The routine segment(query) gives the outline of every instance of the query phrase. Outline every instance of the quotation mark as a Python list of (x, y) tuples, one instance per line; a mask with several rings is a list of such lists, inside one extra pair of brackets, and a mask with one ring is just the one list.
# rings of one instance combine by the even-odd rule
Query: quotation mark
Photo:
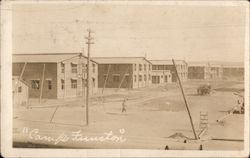
[(125, 129), (119, 129), (119, 131), (122, 135), (123, 134), (125, 133)]
[(22, 133), (25, 133), (23, 134), (28, 133), (29, 129), (26, 127), (24, 127), (22, 131)]

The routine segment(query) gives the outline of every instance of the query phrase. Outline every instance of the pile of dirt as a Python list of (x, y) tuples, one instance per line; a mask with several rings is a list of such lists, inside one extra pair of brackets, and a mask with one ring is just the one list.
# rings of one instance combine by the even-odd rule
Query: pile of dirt
[(178, 133), (178, 132), (166, 138), (179, 139), (177, 140), (182, 139), (186, 139), (184, 140), (189, 139), (190, 139), (190, 138), (186, 136), (182, 133)]

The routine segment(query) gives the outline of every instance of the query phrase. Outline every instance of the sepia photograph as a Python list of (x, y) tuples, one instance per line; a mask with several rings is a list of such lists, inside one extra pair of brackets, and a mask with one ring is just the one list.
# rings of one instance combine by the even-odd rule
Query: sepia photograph
[[(1, 43), (1, 143), (4, 156), (27, 156), (37, 157), (46, 155), (52, 157), (68, 152), (65, 156), (79, 156), (92, 157), (96, 156), (129, 157), (138, 157), (142, 156), (155, 157), (177, 157), (194, 156), (205, 157), (209, 156), (249, 157), (249, 30), (249, 3), (242, 1), (200, 2), (188, 1), (184, 2), (140, 1), (125, 2), (117, 1), (51, 1), (21, 1), (19, 2), (6, 2), (1, 4), (1, 25), (3, 25)], [(98, 155), (98, 150), (92, 150), (97, 148), (107, 154)], [(81, 150), (86, 153), (81, 155)]]

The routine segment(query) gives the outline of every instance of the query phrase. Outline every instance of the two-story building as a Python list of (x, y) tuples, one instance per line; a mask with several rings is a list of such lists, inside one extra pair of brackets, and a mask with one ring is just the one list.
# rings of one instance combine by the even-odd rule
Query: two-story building
[[(167, 80), (165, 81), (170, 82), (169, 80), (171, 77), (171, 82), (175, 82), (177, 81), (177, 77), (174, 66), (172, 60), (151, 60), (149, 61), (153, 64), (152, 68), (153, 72), (163, 72), (168, 75), (164, 76), (167, 77), (163, 80)], [(183, 60), (175, 60), (175, 63), (179, 78), (182, 80), (180, 81), (186, 81), (188, 76), (188, 68), (187, 63)], [(170, 77), (169, 75), (170, 72)]]
[(198, 79), (205, 80), (210, 79), (210, 68), (208, 62), (188, 62), (188, 79)]
[(223, 68), (221, 63), (213, 62), (209, 62), (210, 72), (210, 79), (215, 80), (221, 80), (223, 77)]
[(223, 70), (222, 63), (220, 62), (205, 62), (199, 61), (201, 62), (188, 62), (188, 78), (191, 79), (195, 79), (212, 80), (221, 80), (223, 77)]
[[(87, 64), (87, 58), (80, 53), (51, 53), (47, 54), (14, 54), (12, 60), (13, 66), (12, 68), (13, 72), (13, 76), (20, 76), (22, 72), (22, 80), (29, 84), (29, 97), (32, 98), (39, 98), (39, 97), (51, 99), (73, 97), (82, 96), (86, 94)], [(92, 60), (90, 62), (90, 96), (98, 91), (98, 64)]]
[(151, 74), (152, 66), (151, 62), (146, 59), (143, 57), (96, 57), (92, 59), (94, 60), (99, 64), (98, 67), (98, 87), (101, 88), (135, 88), (146, 87), (151, 85)]
[(225, 62), (222, 64), (222, 68), (223, 78), (225, 80), (236, 80), (243, 81), (244, 79), (244, 62)]

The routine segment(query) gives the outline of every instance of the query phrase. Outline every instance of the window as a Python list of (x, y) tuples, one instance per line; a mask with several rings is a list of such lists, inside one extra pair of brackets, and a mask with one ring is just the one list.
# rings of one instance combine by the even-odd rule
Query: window
[(47, 80), (48, 89), (51, 90), (52, 88), (52, 80)]
[(164, 70), (168, 70), (168, 66), (166, 65), (164, 65)]
[(113, 75), (113, 82), (119, 82), (120, 80), (120, 76), (118, 75)]
[(144, 71), (146, 71), (146, 64), (144, 64)]
[(65, 85), (64, 81), (65, 80), (61, 79), (61, 89), (64, 89)]
[(77, 64), (75, 64), (71, 63), (71, 72), (73, 73), (77, 73)]
[(82, 79), (82, 86), (85, 87), (87, 86), (87, 79)]
[(92, 78), (93, 87), (95, 87), (95, 78)]
[(19, 86), (18, 89), (18, 93), (21, 93), (22, 91), (22, 86)]
[(139, 75), (139, 81), (142, 81), (142, 75)]
[(168, 82), (168, 75), (165, 75), (164, 81), (167, 82)]
[(151, 70), (151, 65), (148, 65), (148, 70)]
[(137, 78), (136, 80), (136, 75), (134, 75), (134, 82), (136, 82)]
[(40, 87), (40, 80), (31, 80), (31, 85), (32, 89), (39, 89)]
[(61, 73), (64, 73), (65, 71), (65, 64), (63, 63), (61, 63)]
[(87, 64), (82, 64), (82, 71), (83, 73), (87, 72)]
[(95, 64), (93, 63), (92, 65), (93, 73), (95, 73)]
[(148, 76), (148, 80), (151, 80), (151, 76), (149, 74)]
[(144, 81), (147, 81), (147, 77), (148, 76), (144, 75)]
[(163, 75), (161, 75), (161, 78), (163, 78)]
[(76, 87), (77, 89), (77, 80), (75, 79), (71, 79), (71, 88), (75, 89)]
[(134, 71), (136, 71), (136, 69), (137, 65), (135, 63), (134, 65)]
[(142, 66), (143, 65), (139, 64), (139, 71), (142, 71)]
[(156, 70), (157, 68), (156, 64), (155, 66), (154, 64), (152, 67), (152, 70)]

